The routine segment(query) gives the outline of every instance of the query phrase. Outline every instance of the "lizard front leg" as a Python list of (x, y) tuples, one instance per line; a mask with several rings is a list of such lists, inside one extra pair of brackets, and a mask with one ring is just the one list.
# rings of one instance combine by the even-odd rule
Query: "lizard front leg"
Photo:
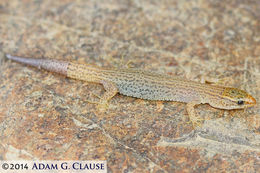
[(189, 102), (191, 103), (187, 103), (186, 108), (191, 122), (194, 128), (197, 126), (201, 126), (201, 124), (203, 120), (204, 119), (199, 118), (194, 108), (196, 108), (194, 107), (200, 103), (197, 102)]

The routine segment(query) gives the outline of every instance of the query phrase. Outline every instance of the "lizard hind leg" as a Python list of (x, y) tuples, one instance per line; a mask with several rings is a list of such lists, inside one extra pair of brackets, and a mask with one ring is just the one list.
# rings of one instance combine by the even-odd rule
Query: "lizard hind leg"
[(115, 84), (111, 82), (105, 81), (101, 81), (101, 82), (103, 85), (106, 91), (103, 96), (99, 97), (100, 99), (99, 103), (98, 104), (98, 108), (102, 110), (107, 109), (109, 106), (108, 101), (109, 103), (109, 100), (115, 96), (118, 92), (118, 90)]
[(112, 65), (113, 64), (114, 67), (119, 68), (133, 68), (135, 67), (134, 62), (133, 60), (129, 60), (125, 61), (124, 55), (121, 55), (120, 59), (115, 59), (112, 57), (108, 57), (109, 62), (114, 62), (113, 63), (110, 64)]
[(101, 81), (101, 82), (103, 85), (106, 91), (103, 96), (100, 96), (94, 93), (91, 93), (95, 96), (100, 100), (97, 102), (96, 101), (86, 100), (88, 102), (92, 104), (98, 104), (98, 109), (102, 111), (105, 110), (109, 107), (109, 104), (108, 103), (111, 98), (115, 96), (118, 92), (118, 90), (115, 84), (111, 82), (105, 81)]

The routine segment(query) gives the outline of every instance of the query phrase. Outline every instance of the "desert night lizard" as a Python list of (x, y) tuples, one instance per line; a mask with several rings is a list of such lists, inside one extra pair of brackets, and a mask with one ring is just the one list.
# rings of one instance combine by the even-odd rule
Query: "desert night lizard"
[(68, 77), (89, 82), (99, 83), (103, 85), (106, 91), (100, 100), (99, 105), (107, 105), (109, 100), (118, 93), (128, 96), (149, 100), (174, 101), (187, 103), (187, 111), (191, 121), (195, 125), (199, 124), (200, 119), (197, 116), (194, 107), (199, 104), (203, 104), (207, 103), (215, 108), (231, 110), (232, 109), (242, 109), (256, 105), (256, 100), (245, 91), (235, 88), (226, 87), (191, 81), (163, 74), (159, 74), (131, 68), (115, 68), (107, 69), (85, 64), (80, 64), (58, 60), (48, 59), (39, 59), (14, 56), (7, 54), (7, 58), (21, 63), (40, 68), (53, 72), (59, 73)]

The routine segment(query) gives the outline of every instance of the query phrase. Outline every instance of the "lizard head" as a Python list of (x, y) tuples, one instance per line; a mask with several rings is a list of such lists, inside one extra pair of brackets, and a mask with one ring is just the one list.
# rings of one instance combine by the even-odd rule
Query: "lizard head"
[(242, 90), (236, 88), (232, 88), (226, 87), (223, 92), (221, 96), (224, 99), (221, 99), (221, 103), (220, 103), (223, 107), (221, 108), (228, 109), (241, 109), (254, 106), (256, 104), (256, 100), (250, 95), (246, 92)]

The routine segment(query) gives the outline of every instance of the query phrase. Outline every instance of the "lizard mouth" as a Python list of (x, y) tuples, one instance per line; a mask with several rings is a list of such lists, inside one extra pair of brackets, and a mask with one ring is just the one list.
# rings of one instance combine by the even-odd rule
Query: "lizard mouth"
[(245, 102), (247, 106), (247, 107), (251, 107), (255, 105), (256, 105), (256, 101), (255, 98), (253, 98), (250, 94), (247, 98), (247, 100)]

